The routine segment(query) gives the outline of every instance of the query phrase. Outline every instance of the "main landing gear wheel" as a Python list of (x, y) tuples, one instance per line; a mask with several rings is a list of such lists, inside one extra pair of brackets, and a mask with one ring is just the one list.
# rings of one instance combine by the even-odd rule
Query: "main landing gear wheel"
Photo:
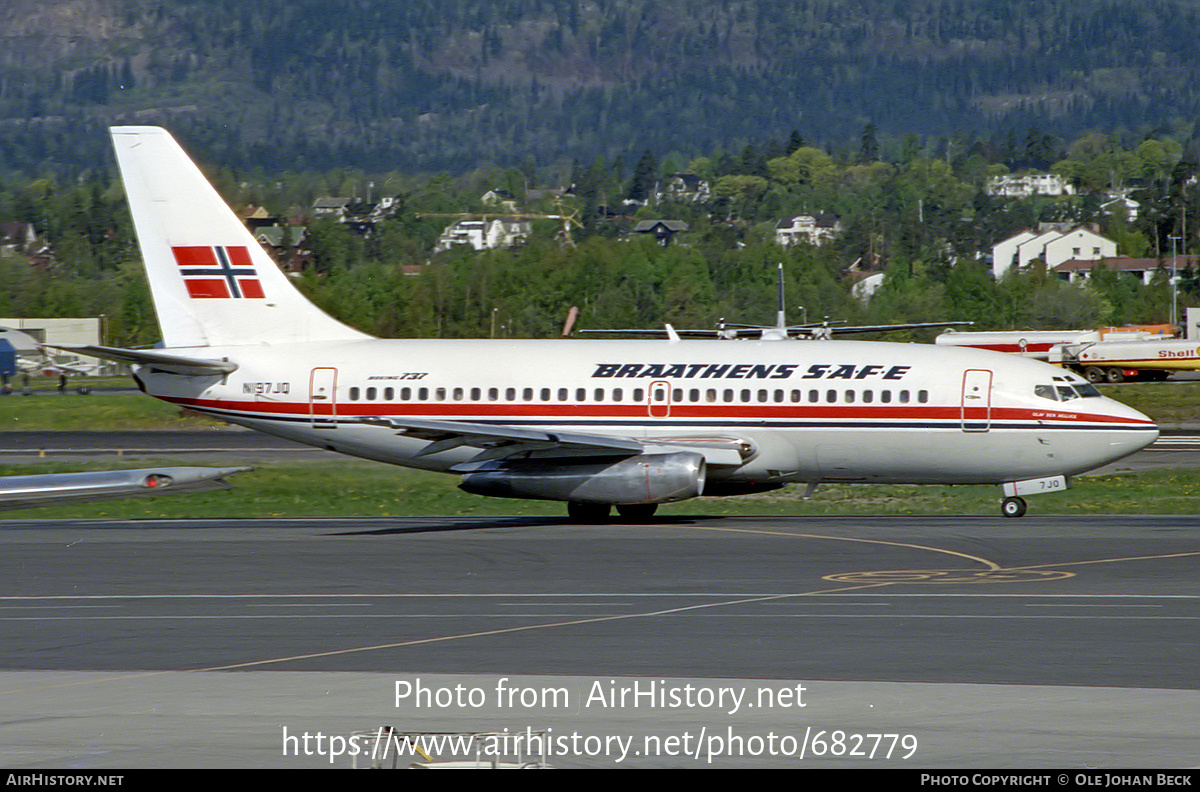
[(1002, 513), (1005, 517), (1012, 518), (1022, 517), (1026, 513), (1027, 507), (1025, 500), (1019, 497), (1006, 497), (1002, 503)]
[(600, 524), (608, 521), (611, 507), (607, 504), (602, 504), (578, 502), (568, 502), (567, 508), (570, 521), (577, 523)]
[(642, 522), (650, 520), (656, 512), (658, 504), (622, 504), (616, 506), (616, 510), (622, 519), (629, 522)]

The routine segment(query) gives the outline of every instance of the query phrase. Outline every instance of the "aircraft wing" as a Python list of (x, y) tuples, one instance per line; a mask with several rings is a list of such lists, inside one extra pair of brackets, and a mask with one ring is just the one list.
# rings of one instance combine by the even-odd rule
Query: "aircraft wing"
[(429, 440), (429, 445), (416, 453), (415, 457), (426, 456), (462, 446), (480, 448), (482, 452), (474, 461), (498, 459), (529, 452), (557, 451), (565, 455), (612, 456), (630, 456), (642, 453), (645, 447), (641, 442), (628, 438), (565, 432), (554, 432), (501, 425), (402, 418), (365, 417), (358, 420), (363, 423), (391, 428), (399, 434)]
[(420, 457), (464, 446), (482, 449), (481, 453), (469, 462), (454, 467), (455, 472), (466, 472), (479, 463), (523, 454), (541, 457), (561, 457), (632, 456), (644, 453), (657, 453), (688, 450), (702, 453), (709, 464), (737, 466), (754, 453), (753, 446), (738, 437), (675, 437), (647, 438), (643, 441), (625, 437), (568, 432), (555, 432), (502, 425), (401, 418), (363, 417), (360, 422), (395, 429), (398, 434), (429, 440), (429, 445), (413, 456)]
[(91, 345), (54, 345), (55, 348), (135, 365), (147, 365), (161, 371), (185, 376), (224, 375), (237, 370), (237, 364), (228, 361), (186, 357), (153, 350), (128, 349)]
[(178, 492), (192, 492), (232, 488), (223, 477), (236, 473), (251, 470), (252, 468), (163, 467), (133, 470), (25, 475), (0, 477), (0, 509), (17, 509), (60, 504), (66, 502), (80, 502), (150, 496)]

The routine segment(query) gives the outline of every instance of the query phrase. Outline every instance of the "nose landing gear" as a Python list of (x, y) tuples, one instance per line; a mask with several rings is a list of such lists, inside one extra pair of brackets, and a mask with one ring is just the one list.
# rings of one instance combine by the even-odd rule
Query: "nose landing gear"
[(1027, 512), (1027, 505), (1024, 499), (1019, 497), (1006, 497), (1002, 502), (1001, 510), (1003, 515), (1008, 518), (1016, 518), (1021, 517)]
[(1024, 480), (1001, 484), (1004, 497), (1001, 507), (1002, 515), (1008, 518), (1016, 518), (1021, 517), (1026, 513), (1027, 505), (1022, 496), (1057, 491), (1062, 491), (1068, 489), (1068, 483), (1065, 476), (1055, 476), (1043, 478)]

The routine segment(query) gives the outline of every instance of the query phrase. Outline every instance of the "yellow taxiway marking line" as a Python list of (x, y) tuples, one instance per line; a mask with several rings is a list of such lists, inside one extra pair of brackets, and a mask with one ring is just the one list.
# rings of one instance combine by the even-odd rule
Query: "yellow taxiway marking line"
[(1200, 556), (1200, 551), (1192, 551), (1179, 553), (1138, 556), (1103, 559), (1084, 560), (1069, 562), (1060, 562), (1051, 564), (1010, 567), (1005, 569), (1022, 570), (1038, 569), (1046, 567), (1054, 567), (1075, 566), (1095, 564), (1116, 563), (1126, 561), (1151, 560)]

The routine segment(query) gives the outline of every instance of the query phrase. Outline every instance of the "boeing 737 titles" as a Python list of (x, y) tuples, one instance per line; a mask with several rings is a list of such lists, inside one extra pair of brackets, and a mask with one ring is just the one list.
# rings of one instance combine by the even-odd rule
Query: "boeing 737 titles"
[(659, 504), (701, 496), (760, 492), (792, 483), (852, 482), (1002, 485), (1004, 515), (1023, 515), (1027, 494), (1065, 489), (1070, 477), (1133, 453), (1155, 441), (1159, 430), (1148, 417), (1105, 397), (1081, 377), (1044, 363), (985, 351), (910, 344), (832, 340), (796, 343), (648, 340), (387, 340), (370, 337), (322, 313), (298, 292), (165, 130), (153, 127), (115, 127), (112, 135), (163, 335), (164, 349), (134, 350), (91, 346), (72, 349), (133, 364), (138, 385), (154, 397), (266, 433), (381, 462), (459, 474), (463, 490), (484, 495), (565, 501), (574, 520), (603, 521), (614, 507), (626, 519), (648, 519)]

